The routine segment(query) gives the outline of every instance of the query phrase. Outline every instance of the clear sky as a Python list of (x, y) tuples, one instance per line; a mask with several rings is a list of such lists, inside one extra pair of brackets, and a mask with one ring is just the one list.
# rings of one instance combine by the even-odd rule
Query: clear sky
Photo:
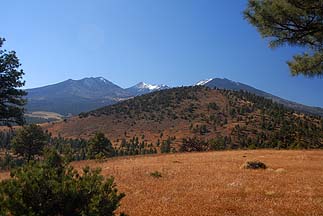
[(219, 77), (230, 79), (244, 83), (284, 98), (309, 105), (323, 106), (323, 79), (316, 78), (292, 77), (285, 62), (301, 49), (285, 47), (274, 50), (269, 49), (266, 41), (261, 38), (254, 28), (243, 19), (242, 12), (246, 5), (247, 0), (57, 0), (53, 1), (35, 0), (11, 0), (1, 2), (0, 36), (7, 39), (5, 48), (16, 51), (25, 72), (26, 87), (31, 88), (59, 82), (70, 78), (76, 79), (101, 76), (123, 87), (129, 87), (141, 81), (154, 84), (159, 83), (172, 86), (191, 85), (202, 79)]

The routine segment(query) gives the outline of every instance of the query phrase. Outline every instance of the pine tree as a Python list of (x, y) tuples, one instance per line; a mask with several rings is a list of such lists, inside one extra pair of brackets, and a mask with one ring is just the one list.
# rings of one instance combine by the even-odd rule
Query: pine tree
[(302, 74), (308, 76), (319, 76), (323, 75), (323, 0), (249, 0), (248, 6), (244, 12), (244, 16), (251, 24), (255, 26), (263, 37), (270, 39), (270, 47), (274, 48), (280, 46), (287, 45), (304, 47), (308, 49), (308, 52), (294, 56), (293, 60), (288, 62), (292, 74), (297, 75)]
[(88, 156), (90, 159), (94, 159), (97, 156), (109, 157), (114, 156), (114, 149), (110, 140), (106, 138), (104, 134), (100, 132), (97, 132), (97, 134), (96, 132), (92, 138), (91, 137), (88, 143), (89, 146), (88, 151)]
[(48, 140), (48, 138), (40, 126), (32, 124), (32, 125), (25, 126), (17, 131), (17, 133), (14, 137), (12, 141), (12, 147), (16, 153), (20, 155), (29, 162), (32, 159), (37, 155), (41, 155), (43, 149), (45, 145)]
[(25, 82), (21, 80), (24, 74), (23, 70), (19, 70), (20, 64), (15, 52), (1, 49), (5, 39), (0, 38), (0, 125), (10, 126), (13, 124), (17, 124), (22, 125), (24, 122), (24, 110), (23, 106), (26, 102), (23, 98), (26, 94), (26, 92), (18, 88), (24, 86)]

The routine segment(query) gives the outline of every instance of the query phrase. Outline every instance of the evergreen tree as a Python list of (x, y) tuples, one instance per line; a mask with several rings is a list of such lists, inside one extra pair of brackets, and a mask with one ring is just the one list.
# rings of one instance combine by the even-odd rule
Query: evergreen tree
[(106, 138), (104, 134), (100, 132), (96, 132), (93, 137), (89, 139), (88, 145), (88, 157), (91, 159), (93, 159), (100, 156), (107, 157), (108, 157), (114, 156), (114, 149), (110, 140)]
[(42, 153), (43, 148), (48, 140), (48, 138), (40, 126), (32, 124), (32, 125), (25, 126), (17, 131), (17, 132), (12, 141), (12, 147), (16, 153), (24, 157), (28, 162), (32, 159), (33, 159), (35, 155), (41, 155)]
[(5, 39), (0, 38), (0, 125), (10, 126), (13, 124), (18, 124), (20, 125), (24, 123), (24, 117), (23, 119), (24, 110), (23, 106), (26, 102), (23, 98), (26, 94), (26, 92), (20, 89), (16, 89), (24, 86), (25, 82), (21, 80), (24, 74), (22, 70), (19, 70), (20, 64), (15, 52), (13, 51), (7, 51), (1, 49)]
[(244, 12), (244, 16), (251, 24), (255, 26), (263, 37), (271, 39), (270, 46), (272, 48), (284, 45), (298, 46), (307, 48), (308, 52), (294, 56), (294, 60), (287, 62), (293, 75), (303, 74), (307, 76), (319, 76), (323, 75), (323, 0), (249, 0), (248, 6)]
[(160, 149), (161, 153), (169, 153), (171, 149), (171, 140), (169, 136), (168, 139), (163, 141), (161, 145), (160, 144)]

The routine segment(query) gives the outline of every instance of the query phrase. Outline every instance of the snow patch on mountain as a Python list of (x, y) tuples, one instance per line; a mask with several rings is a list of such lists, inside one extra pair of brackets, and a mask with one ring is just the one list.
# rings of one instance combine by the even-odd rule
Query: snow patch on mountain
[(196, 83), (195, 86), (202, 86), (213, 80), (212, 78), (210, 79), (202, 80)]
[(109, 81), (102, 77), (98, 77), (98, 79), (105, 83), (108, 83)]
[(126, 89), (129, 93), (135, 96), (136, 96), (149, 93), (152, 92), (167, 89), (171, 88), (166, 85), (163, 85), (149, 84), (142, 82), (141, 82), (137, 84), (136, 85)]
[(148, 89), (152, 91), (158, 90), (166, 88), (169, 88), (165, 85), (156, 85), (148, 84), (143, 82), (139, 82), (141, 83), (138, 83), (135, 87), (139, 89)]

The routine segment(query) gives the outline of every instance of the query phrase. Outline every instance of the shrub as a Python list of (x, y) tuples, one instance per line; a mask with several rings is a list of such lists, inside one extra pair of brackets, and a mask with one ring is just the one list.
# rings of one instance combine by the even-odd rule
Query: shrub
[(243, 168), (248, 169), (265, 169), (267, 168), (266, 164), (262, 163), (264, 162), (256, 161), (247, 161), (243, 166)]
[(64, 164), (62, 159), (55, 151), (51, 151), (45, 161), (41, 162), (37, 162), (30, 163), (12, 172), (11, 173), (11, 179), (0, 182), (0, 215), (30, 215), (39, 216), (46, 215), (50, 216), (69, 215), (73, 216), (94, 215), (115, 215), (114, 211), (118, 208), (120, 200), (124, 197), (124, 193), (118, 193), (113, 177), (106, 179), (105, 180), (98, 169), (93, 170), (88, 168), (83, 168), (83, 174), (79, 175), (77, 171), (73, 168)]
[(162, 174), (160, 172), (156, 171), (149, 174), (152, 175), (150, 176), (157, 178), (163, 177), (162, 176)]

